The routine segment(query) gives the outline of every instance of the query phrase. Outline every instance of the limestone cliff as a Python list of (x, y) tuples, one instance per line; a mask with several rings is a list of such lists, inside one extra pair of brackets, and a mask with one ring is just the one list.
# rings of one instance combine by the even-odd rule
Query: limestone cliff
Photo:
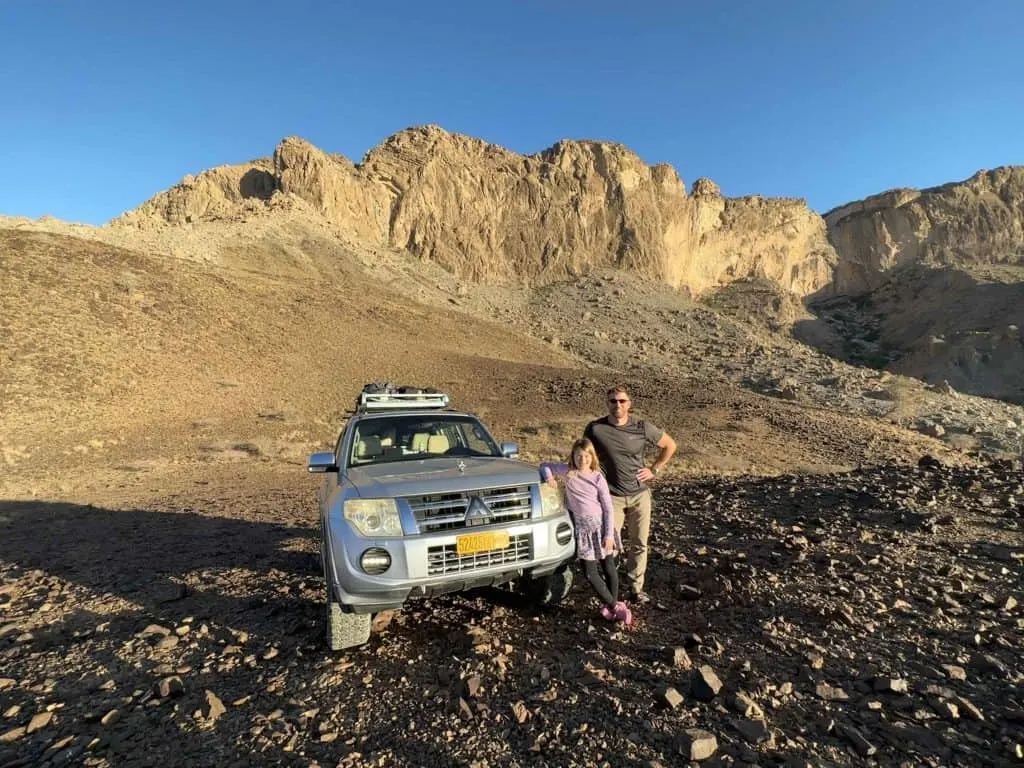
[(222, 166), (205, 171), (197, 176), (189, 175), (172, 188), (159, 194), (138, 208), (124, 214), (112, 223), (119, 225), (136, 226), (146, 228), (156, 222), (180, 225), (202, 220), (214, 220), (233, 217), (247, 201), (264, 201), (270, 199), (277, 187), (272, 161), (261, 159), (246, 164)]
[(841, 257), (836, 272), (836, 293), (860, 293), (878, 287), (893, 267), (920, 262), (946, 264), (993, 263), (1024, 264), (1024, 166), (1010, 166), (980, 172), (965, 181), (924, 190), (896, 189), (835, 209), (825, 214), (830, 240)]
[(655, 277), (695, 295), (742, 277), (763, 276), (802, 296), (828, 288), (836, 260), (823, 220), (797, 199), (725, 198), (710, 180), (697, 180), (690, 195), (675, 170), (667, 165), (650, 166), (621, 144), (592, 141), (562, 141), (536, 155), (521, 155), (480, 140), (428, 126), (400, 131), (369, 152), (360, 164), (324, 152), (299, 138), (285, 138), (268, 161), (214, 169), (187, 180), (113, 222), (115, 226), (155, 227), (255, 213), (288, 200), (300, 201), (347, 235), (375, 245), (398, 247), (441, 265), (464, 280), (539, 284), (601, 267), (613, 266)]

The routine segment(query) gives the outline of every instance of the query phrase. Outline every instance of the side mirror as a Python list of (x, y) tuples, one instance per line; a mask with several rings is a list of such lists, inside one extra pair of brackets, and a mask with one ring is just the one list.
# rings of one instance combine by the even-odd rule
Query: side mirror
[(509, 458), (519, 458), (519, 449), (517, 443), (508, 442), (502, 444), (501, 448), (503, 456)]
[(317, 452), (310, 455), (307, 468), (309, 473), (316, 473), (337, 472), (338, 468), (335, 462), (333, 452), (328, 451), (326, 452)]

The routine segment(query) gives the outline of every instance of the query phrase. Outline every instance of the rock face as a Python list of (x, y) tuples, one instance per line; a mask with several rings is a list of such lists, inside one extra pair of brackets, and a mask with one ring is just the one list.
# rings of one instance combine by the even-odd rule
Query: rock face
[(270, 199), (277, 187), (271, 160), (263, 159), (246, 164), (216, 167), (195, 176), (187, 176), (178, 184), (115, 220), (119, 224), (146, 228), (155, 220), (174, 225), (183, 225), (202, 220), (214, 220), (233, 217), (240, 207), (254, 205)]
[(536, 155), (520, 155), (486, 142), (428, 126), (401, 131), (368, 153), (360, 164), (326, 153), (298, 138), (285, 138), (275, 150), (273, 160), (219, 168), (191, 177), (113, 222), (114, 226), (157, 227), (240, 215), (289, 200), (308, 207), (347, 235), (371, 244), (402, 248), (424, 259), (434, 261), (461, 278), (476, 281), (538, 284), (611, 265), (641, 273), (698, 294), (743, 277), (762, 276), (803, 297), (830, 285), (837, 256), (828, 242), (823, 220), (798, 199), (725, 198), (711, 180), (699, 179), (689, 195), (677, 172), (668, 165), (649, 166), (623, 145), (593, 141), (562, 141)]
[(840, 257), (836, 272), (835, 292), (854, 294), (873, 289), (883, 282), (887, 273), (895, 267), (918, 262), (933, 262), (945, 264), (984, 263), (1024, 264), (1024, 166), (1009, 166), (977, 173), (968, 180), (923, 190), (896, 189), (834, 209), (825, 215), (830, 239)]

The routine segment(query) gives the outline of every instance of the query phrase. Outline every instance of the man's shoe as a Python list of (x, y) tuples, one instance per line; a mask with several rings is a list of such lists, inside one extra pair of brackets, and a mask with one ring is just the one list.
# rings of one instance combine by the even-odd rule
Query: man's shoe
[(631, 596), (632, 602), (643, 605), (649, 603), (651, 598), (647, 593), (641, 590), (632, 592)]

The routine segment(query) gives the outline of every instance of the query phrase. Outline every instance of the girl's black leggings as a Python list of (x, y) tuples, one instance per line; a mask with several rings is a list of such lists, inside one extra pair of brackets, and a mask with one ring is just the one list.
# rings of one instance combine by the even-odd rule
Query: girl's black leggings
[(587, 578), (602, 600), (609, 608), (614, 609), (618, 601), (618, 575), (615, 555), (611, 555), (600, 561), (583, 560), (584, 571)]

